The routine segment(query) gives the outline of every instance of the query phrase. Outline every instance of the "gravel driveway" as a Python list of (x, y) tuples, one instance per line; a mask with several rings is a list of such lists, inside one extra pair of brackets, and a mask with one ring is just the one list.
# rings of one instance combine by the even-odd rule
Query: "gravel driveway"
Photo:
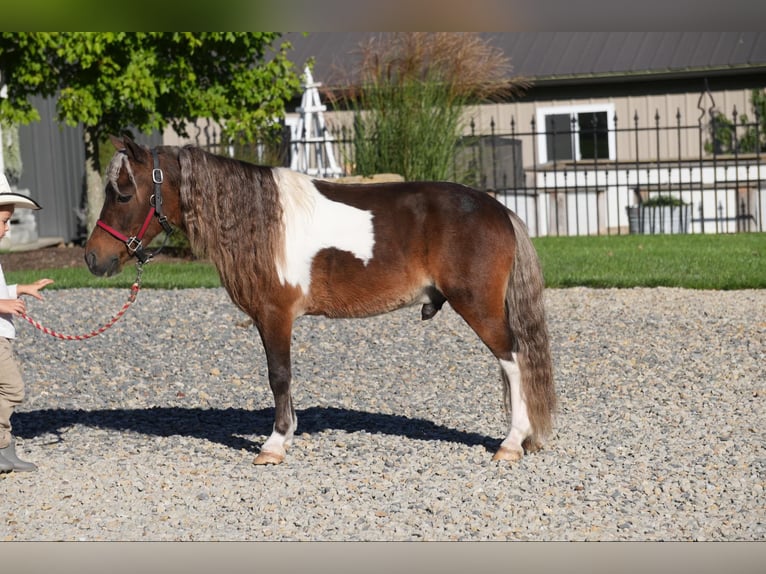
[[(18, 320), (16, 348), (27, 382), (27, 400), (13, 419), (21, 453), (41, 467), (37, 473), (0, 475), (3, 504), (1, 540), (766, 540), (766, 439), (766, 291), (704, 292), (662, 288), (621, 290), (548, 290), (547, 302), (560, 406), (555, 433), (546, 449), (513, 466), (489, 461), (505, 430), (497, 363), (448, 305), (433, 320), (421, 323), (417, 307), (366, 320), (299, 319), (295, 326), (293, 352), (298, 433), (285, 465), (253, 467), (254, 455), (271, 430), (273, 406), (260, 340), (222, 290), (142, 291), (136, 304), (114, 328), (89, 341), (59, 341)], [(30, 314), (51, 327), (70, 332), (88, 332), (121, 308), (128, 291), (79, 289), (46, 292), (46, 303), (30, 302)]]

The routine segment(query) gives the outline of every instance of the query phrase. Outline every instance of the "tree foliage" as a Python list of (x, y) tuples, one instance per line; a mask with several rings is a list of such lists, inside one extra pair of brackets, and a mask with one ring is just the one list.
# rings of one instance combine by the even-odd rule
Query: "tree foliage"
[(723, 154), (760, 153), (766, 151), (766, 89), (752, 89), (750, 100), (754, 116), (751, 121), (746, 114), (738, 114), (735, 108), (731, 119), (720, 113), (714, 114), (709, 126), (710, 138), (705, 144), (705, 149), (708, 153)]
[(299, 79), (286, 55), (287, 43), (272, 49), (279, 33), (189, 32), (99, 32), (19, 33), (5, 32), (0, 35), (0, 72), (7, 87), (7, 99), (0, 100), (0, 119), (24, 124), (40, 118), (28, 99), (30, 95), (58, 96), (57, 108), (60, 121), (72, 126), (80, 123), (96, 138), (133, 126), (144, 132), (163, 129), (169, 124), (181, 135), (186, 135), (186, 123), (199, 118), (210, 118), (222, 123), (228, 135), (246, 139), (252, 138), (284, 114), (284, 103), (299, 90)]
[(284, 105), (300, 88), (299, 78), (287, 57), (288, 43), (273, 46), (280, 38), (280, 33), (190, 32), (1, 32), (0, 37), (0, 79), (7, 89), (7, 98), (0, 98), (0, 121), (23, 124), (37, 120), (41, 117), (30, 101), (30, 96), (57, 97), (58, 122), (73, 126), (81, 124), (84, 129), (88, 205), (87, 228), (93, 228), (103, 197), (99, 145), (109, 133), (119, 134), (130, 127), (146, 133), (170, 126), (181, 136), (187, 136), (187, 124), (201, 118), (214, 120), (221, 125), (225, 136), (232, 141), (252, 141), (278, 128), (278, 120), (284, 116)]

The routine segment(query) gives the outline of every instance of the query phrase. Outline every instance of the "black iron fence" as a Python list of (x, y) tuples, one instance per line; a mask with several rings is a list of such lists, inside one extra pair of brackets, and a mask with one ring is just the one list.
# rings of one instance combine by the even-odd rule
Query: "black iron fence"
[[(720, 114), (704, 112), (696, 121), (684, 122), (679, 110), (669, 121), (656, 112), (653, 117), (641, 118), (636, 112), (626, 123), (612, 111), (590, 107), (569, 112), (538, 113), (523, 131), (512, 117), (503, 128), (491, 120), (483, 131), (471, 120), (457, 146), (451, 179), (490, 192), (525, 220), (532, 235), (582, 235), (764, 232), (766, 216), (766, 136), (757, 111), (751, 121), (733, 110), (730, 119)], [(258, 142), (240, 147), (209, 140), (207, 146), (212, 151), (263, 164), (291, 166), (311, 166), (309, 173), (316, 176), (356, 175), (353, 129), (345, 126), (329, 129), (309, 143), (286, 128), (281, 142)]]
[[(452, 179), (490, 192), (525, 220), (533, 235), (581, 235), (643, 233), (722, 233), (763, 231), (766, 212), (766, 138), (757, 113), (751, 122), (733, 110), (732, 121), (721, 115), (705, 115), (693, 123), (683, 123), (680, 111), (667, 123), (657, 113), (647, 122), (636, 113), (624, 127), (616, 116), (602, 110), (543, 115), (543, 122), (533, 118), (526, 132), (519, 129), (513, 117), (504, 130), (492, 120), (487, 130), (480, 131), (472, 120), (456, 151)], [(332, 139), (336, 160), (347, 176), (354, 173), (354, 143), (352, 130), (342, 127), (325, 134)]]

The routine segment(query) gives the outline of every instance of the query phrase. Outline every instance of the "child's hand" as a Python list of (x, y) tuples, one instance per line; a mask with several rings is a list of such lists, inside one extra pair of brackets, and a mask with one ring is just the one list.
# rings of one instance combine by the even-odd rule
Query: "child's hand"
[(19, 285), (17, 287), (17, 295), (29, 295), (36, 298), (36, 299), (43, 300), (42, 295), (38, 292), (55, 281), (50, 279), (44, 278), (37, 281), (31, 284)]
[(4, 313), (18, 316), (26, 312), (26, 307), (24, 301), (20, 299), (2, 299), (0, 302), (0, 313)]

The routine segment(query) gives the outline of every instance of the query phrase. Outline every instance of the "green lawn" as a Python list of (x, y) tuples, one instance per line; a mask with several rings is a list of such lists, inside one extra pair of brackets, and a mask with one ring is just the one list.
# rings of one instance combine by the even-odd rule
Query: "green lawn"
[[(198, 287), (207, 288), (220, 286), (220, 281), (216, 270), (212, 264), (199, 261), (189, 261), (187, 262), (150, 262), (144, 265), (142, 279), (142, 288), (177, 289)], [(127, 264), (119, 276), (104, 278), (92, 276), (83, 263), (82, 267), (31, 271), (6, 272), (7, 283), (30, 283), (45, 276), (52, 279), (56, 282), (46, 289), (89, 288), (129, 288), (136, 279), (136, 269), (134, 265)]]
[(576, 286), (624, 288), (666, 286), (699, 289), (723, 289), (766, 288), (766, 233), (746, 233), (726, 235), (637, 235), (586, 237), (552, 237), (536, 238), (534, 242), (540, 256), (547, 287), (571, 287)]
[[(547, 286), (554, 288), (579, 286), (620, 288), (666, 286), (700, 289), (727, 289), (766, 288), (766, 233), (744, 233), (728, 235), (637, 235), (586, 237), (546, 237), (533, 239), (542, 263)], [(216, 271), (210, 263), (195, 261), (178, 263), (150, 262), (144, 268), (142, 287), (168, 289), (196, 287), (216, 287), (221, 284)], [(8, 272), (6, 276), (8, 283), (27, 283), (41, 277), (49, 277), (57, 281), (51, 288), (91, 287), (96, 288), (129, 287), (136, 278), (133, 266), (127, 266), (120, 276), (112, 278), (96, 278), (84, 267), (30, 272)]]

